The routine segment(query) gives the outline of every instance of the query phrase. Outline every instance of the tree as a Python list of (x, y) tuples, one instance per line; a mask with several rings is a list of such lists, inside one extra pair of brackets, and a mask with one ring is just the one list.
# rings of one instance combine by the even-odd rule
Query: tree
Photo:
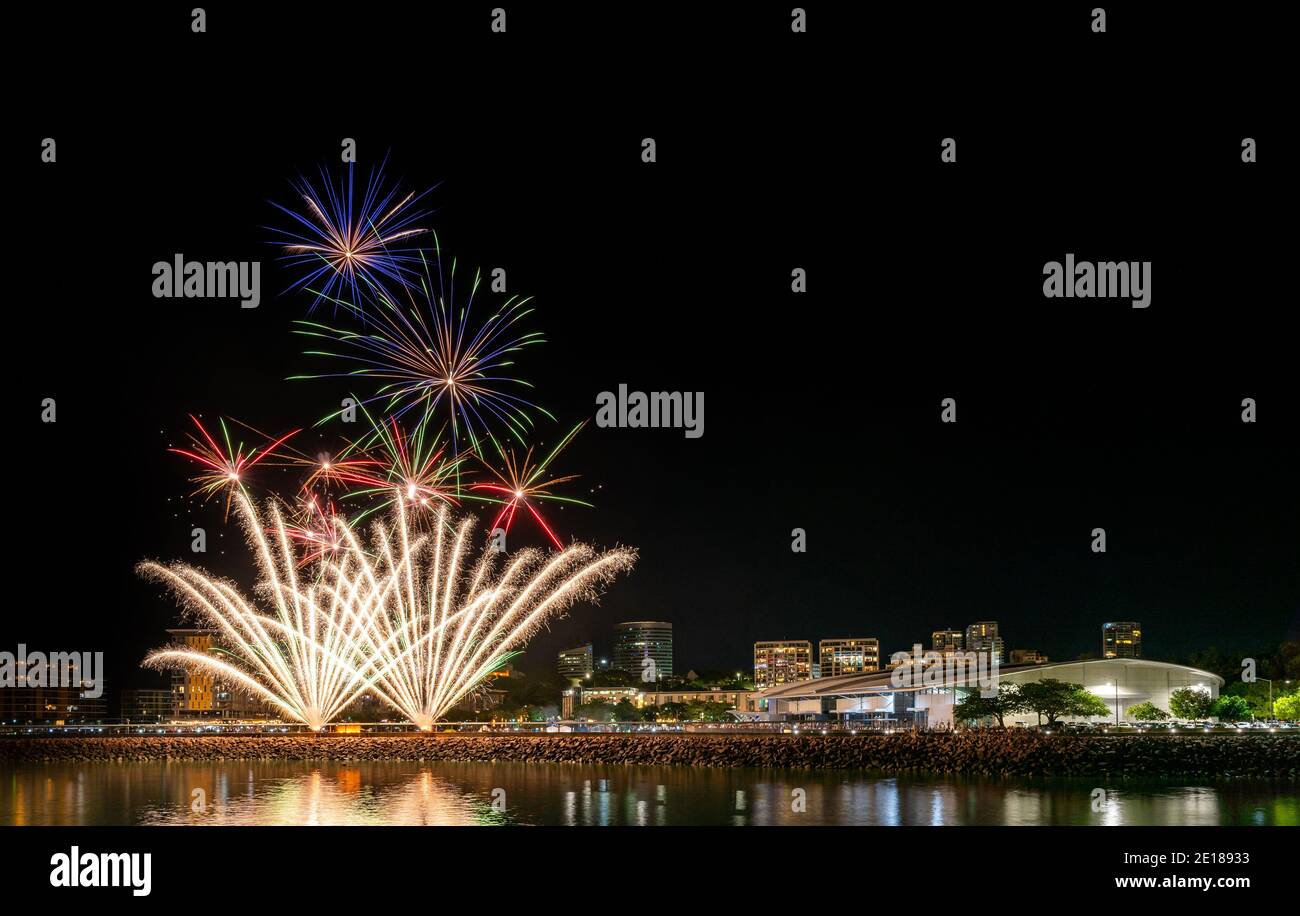
[(1004, 717), (1022, 711), (1021, 686), (1014, 684), (1001, 684), (995, 697), (982, 697), (978, 691), (969, 692), (954, 709), (954, 717), (956, 721), (968, 724), (989, 718), (996, 719), (999, 727), (1005, 727)]
[(1193, 720), (1205, 719), (1210, 715), (1210, 711), (1213, 701), (1208, 691), (1192, 688), (1181, 688), (1172, 692), (1170, 696), (1170, 710), (1174, 716), (1182, 719)]
[(1225, 688), (1224, 693), (1243, 698), (1248, 705), (1252, 718), (1270, 718), (1270, 699), (1269, 684), (1261, 681), (1249, 682), (1236, 681)]
[(721, 702), (717, 702), (693, 700), (688, 704), (682, 718), (689, 721), (722, 722), (732, 719), (727, 712), (729, 708), (728, 704)]
[(1300, 692), (1276, 697), (1274, 704), (1274, 716), (1279, 719), (1290, 721), (1300, 719)]
[(682, 720), (686, 717), (688, 709), (688, 705), (684, 703), (672, 702), (669, 702), (658, 705), (651, 711), (655, 721), (678, 721)]
[(1219, 675), (1230, 683), (1241, 675), (1241, 658), (1248, 653), (1236, 652), (1225, 652), (1216, 647), (1211, 647), (1191, 653), (1186, 660), (1193, 667)]
[(642, 710), (638, 709), (629, 699), (623, 698), (614, 707), (616, 721), (625, 722), (630, 722), (639, 721), (643, 718), (642, 714)]
[(640, 686), (639, 679), (632, 674), (616, 669), (594, 672), (587, 684), (592, 687), (608, 688)]
[(596, 722), (607, 722), (614, 721), (616, 715), (615, 708), (603, 700), (596, 700), (589, 703), (583, 703), (574, 710), (575, 719), (589, 719)]
[(1247, 658), (1255, 660), (1257, 677), (1283, 680), (1300, 678), (1300, 642), (1289, 641), (1270, 646), (1224, 651), (1214, 647), (1192, 653), (1186, 660), (1190, 665), (1219, 675), (1229, 683), (1240, 680), (1243, 671), (1242, 661)]
[(1111, 710), (1100, 698), (1079, 684), (1049, 678), (1024, 684), (1021, 689), (1021, 698), (1024, 708), (1037, 714), (1040, 722), (1046, 716), (1048, 726), (1054, 726), (1060, 717), (1079, 717), (1108, 716)]
[(1148, 701), (1127, 708), (1126, 715), (1130, 718), (1139, 721), (1158, 721), (1170, 719), (1170, 714)]
[(1240, 696), (1230, 695), (1222, 695), (1212, 705), (1210, 714), (1218, 718), (1222, 721), (1239, 721), (1251, 718), (1250, 706), (1246, 699)]

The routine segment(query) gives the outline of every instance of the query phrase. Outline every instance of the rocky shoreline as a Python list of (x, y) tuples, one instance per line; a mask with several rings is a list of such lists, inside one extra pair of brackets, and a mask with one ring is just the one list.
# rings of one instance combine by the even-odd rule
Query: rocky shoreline
[(983, 729), (949, 733), (843, 736), (797, 735), (630, 735), (608, 734), (509, 736), (424, 735), (354, 736), (345, 735), (72, 737), (0, 738), (0, 765), (23, 763), (250, 760), (407, 761), (515, 761), (727, 767), (761, 767), (869, 770), (884, 773), (932, 773), (1000, 776), (1184, 776), (1300, 778), (1300, 736), (1271, 735), (1183, 737), (1045, 735), (1034, 731), (1003, 731)]

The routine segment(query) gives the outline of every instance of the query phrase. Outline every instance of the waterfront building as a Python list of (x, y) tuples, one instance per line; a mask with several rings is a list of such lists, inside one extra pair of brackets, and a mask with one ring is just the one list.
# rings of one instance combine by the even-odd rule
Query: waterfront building
[[(268, 704), (255, 697), (249, 692), (217, 677), (213, 672), (198, 668), (173, 670), (172, 676), (170, 716), (174, 718), (221, 718), (226, 719), (263, 718), (274, 715)], [(175, 628), (166, 630), (173, 638), (173, 643), (199, 652), (214, 653), (222, 651), (216, 630), (204, 628)]]
[(669, 703), (689, 704), (693, 702), (704, 703), (725, 703), (730, 708), (738, 708), (748, 691), (741, 690), (709, 689), (708, 690), (642, 691), (633, 702), (639, 708), (662, 706)]
[(654, 682), (673, 675), (673, 630), (670, 622), (644, 620), (622, 622), (615, 625), (613, 656), (613, 667), (649, 682)]
[(1001, 664), (1005, 658), (1003, 640), (999, 633), (999, 624), (995, 621), (980, 621), (967, 626), (965, 636), (965, 650), (990, 652), (996, 663)]
[(963, 631), (954, 629), (933, 630), (931, 648), (935, 651), (939, 652), (954, 651), (961, 651), (964, 647), (964, 636)]
[[(1116, 658), (1017, 666), (1002, 666), (993, 671), (986, 665), (972, 666), (956, 676), (900, 678), (890, 671), (838, 677), (776, 686), (760, 691), (759, 698), (767, 703), (766, 718), (779, 721), (826, 721), (849, 725), (861, 722), (864, 727), (953, 728), (953, 707), (966, 693), (991, 684), (1025, 684), (1049, 678), (1082, 685), (1109, 706), (1108, 716), (1088, 719), (1095, 722), (1128, 722), (1127, 709), (1147, 701), (1168, 712), (1172, 692), (1185, 688), (1202, 690), (1215, 700), (1225, 681), (1218, 675), (1184, 665), (1141, 659)], [(1009, 715), (1004, 720), (1008, 726), (1038, 724), (1038, 716), (1030, 711)]]
[(819, 644), (819, 671), (817, 676), (828, 677), (879, 670), (880, 666), (879, 647), (879, 640), (875, 638), (847, 638), (845, 639), (822, 639)]
[(1104, 623), (1102, 627), (1102, 658), (1142, 658), (1142, 630), (1140, 622), (1130, 621)]
[(584, 687), (580, 685), (575, 685), (562, 691), (561, 696), (561, 719), (574, 719), (577, 708), (585, 704), (603, 703), (612, 707), (625, 700), (637, 705), (641, 691), (634, 687)]
[(812, 643), (807, 640), (778, 640), (757, 642), (754, 649), (754, 686), (759, 689), (781, 684), (812, 679)]
[(172, 691), (168, 689), (150, 689), (122, 689), (120, 697), (120, 716), (123, 721), (137, 722), (141, 721), (156, 722), (168, 719), (172, 714)]
[[(42, 723), (55, 724), (89, 722), (99, 722), (108, 717), (106, 692), (97, 697), (85, 696), (86, 684), (62, 686), (16, 686), (0, 688), (0, 721), (11, 723)], [(102, 674), (99, 679), (99, 689), (105, 690)]]
[(590, 678), (594, 672), (594, 657), (592, 644), (589, 643), (575, 648), (563, 650), (558, 653), (557, 664), (557, 669), (559, 676), (576, 683)]

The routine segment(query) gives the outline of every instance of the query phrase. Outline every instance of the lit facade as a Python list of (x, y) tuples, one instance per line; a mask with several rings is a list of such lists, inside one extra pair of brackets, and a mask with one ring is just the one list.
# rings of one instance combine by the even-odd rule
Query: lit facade
[(633, 702), (640, 708), (665, 705), (670, 703), (687, 704), (694, 702), (705, 703), (724, 703), (730, 708), (739, 708), (748, 691), (738, 690), (688, 690), (684, 691), (641, 692)]
[(120, 716), (125, 721), (162, 721), (172, 716), (172, 692), (167, 689), (122, 689), (120, 699)]
[(779, 640), (773, 641), (756, 642), (754, 652), (754, 679), (756, 690), (783, 684), (811, 680), (813, 675), (812, 643), (807, 640)]
[(1142, 658), (1142, 628), (1140, 622), (1130, 621), (1104, 623), (1102, 627), (1102, 657), (1107, 659), (1112, 658)]
[(612, 707), (625, 700), (637, 705), (641, 691), (633, 687), (590, 688), (579, 686), (573, 686), (561, 692), (561, 718), (574, 719), (577, 708), (585, 704), (603, 703)]
[(594, 672), (594, 661), (593, 646), (589, 643), (583, 646), (564, 650), (558, 653), (557, 662), (557, 671), (560, 676), (575, 682), (584, 680), (591, 677)]
[[(217, 678), (213, 673), (199, 669), (181, 669), (172, 672), (171, 701), (170, 716), (176, 718), (259, 718), (271, 715), (267, 704)], [(175, 642), (195, 651), (212, 653), (220, 650), (216, 637), (216, 631), (209, 629), (178, 629), (168, 629)]]
[(93, 698), (84, 696), (83, 686), (15, 686), (0, 689), (0, 721), (15, 723), (39, 723), (98, 722), (107, 717), (107, 705), (106, 694)]
[(650, 682), (673, 676), (673, 631), (671, 622), (655, 621), (628, 621), (619, 623), (615, 627), (613, 658), (613, 667)]
[(880, 666), (879, 640), (875, 638), (850, 638), (846, 639), (825, 639), (819, 642), (819, 677), (828, 677), (879, 670)]
[[(948, 729), (954, 726), (953, 709), (965, 693), (981, 686), (975, 675), (937, 683), (924, 679), (899, 687), (890, 671), (782, 685), (766, 689), (759, 695), (767, 704), (767, 718), (782, 721), (828, 721), (852, 725)], [(992, 679), (997, 684), (1025, 684), (1050, 678), (1080, 685), (1097, 696), (1108, 708), (1108, 715), (1088, 718), (1096, 723), (1132, 721), (1126, 713), (1133, 706), (1148, 702), (1169, 713), (1172, 693), (1187, 688), (1203, 691), (1216, 700), (1225, 681), (1215, 674), (1187, 666), (1142, 659), (1115, 658), (998, 668)], [(1006, 725), (1037, 725), (1038, 715), (1028, 711), (1006, 716)]]
[(964, 647), (964, 631), (953, 629), (933, 630), (931, 648), (936, 652), (961, 651)]
[(995, 621), (980, 621), (967, 626), (965, 636), (965, 649), (969, 651), (984, 652), (989, 652), (999, 665), (1005, 660), (1003, 640), (999, 633), (999, 624)]
[(0, 721), (23, 723), (98, 722), (107, 717), (106, 681), (101, 671), (96, 683), (100, 695), (96, 697), (85, 696), (92, 684), (73, 663), (61, 664), (53, 658), (48, 659), (47, 675), (43, 679), (49, 683), (39, 686), (31, 683), (37, 679), (35, 671), (29, 680), (26, 659), (20, 655), (16, 660), (15, 686), (0, 687)]

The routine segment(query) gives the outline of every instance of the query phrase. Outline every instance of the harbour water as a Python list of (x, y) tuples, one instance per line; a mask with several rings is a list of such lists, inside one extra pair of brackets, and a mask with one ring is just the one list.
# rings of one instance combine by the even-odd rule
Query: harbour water
[(1300, 785), (1288, 781), (1226, 780), (1195, 785), (1174, 781), (1079, 779), (898, 778), (838, 770), (830, 771), (544, 763), (255, 761), (22, 764), (0, 768), (0, 825), (1018, 825), (1300, 825)]

